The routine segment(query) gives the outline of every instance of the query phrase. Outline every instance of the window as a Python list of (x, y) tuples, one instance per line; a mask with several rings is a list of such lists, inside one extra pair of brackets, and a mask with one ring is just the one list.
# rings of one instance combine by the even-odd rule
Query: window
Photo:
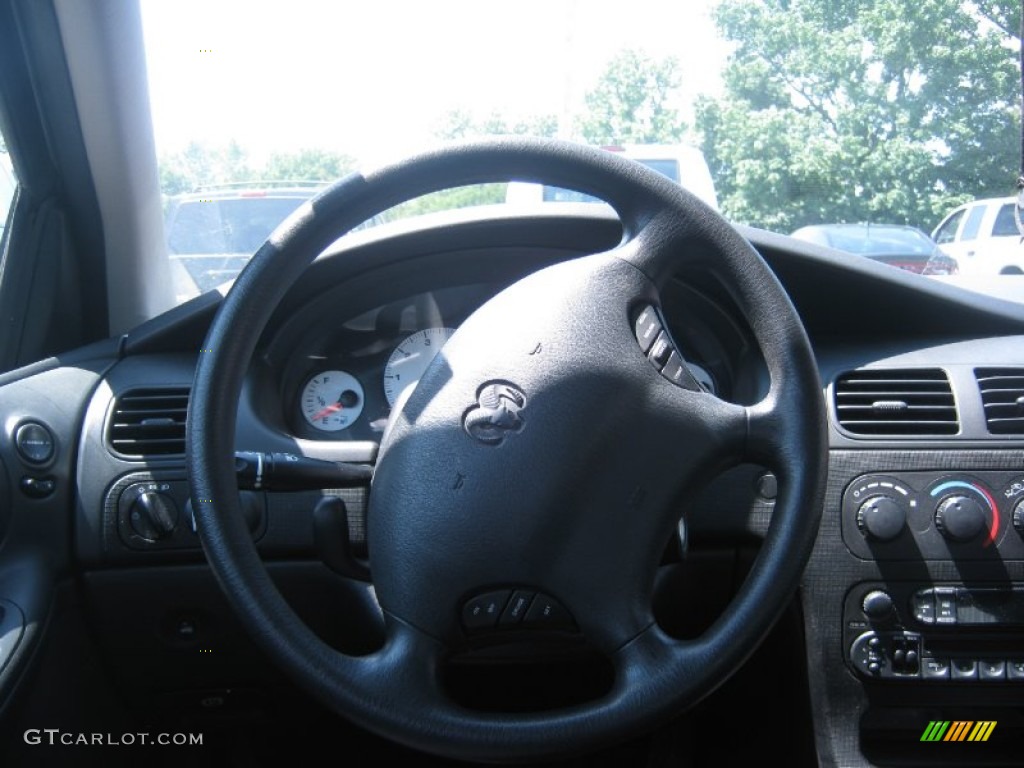
[(969, 240), (977, 239), (982, 219), (986, 211), (986, 206), (982, 205), (976, 205), (969, 209), (970, 211), (966, 219), (960, 239), (965, 241)]
[(951, 243), (956, 240), (956, 233), (960, 223), (967, 209), (955, 213), (944, 222), (936, 232), (934, 240), (939, 244)]
[(1015, 205), (1012, 203), (1001, 206), (993, 226), (992, 236), (1015, 236), (1020, 237), (1021, 235), (1017, 225), (1014, 211)]

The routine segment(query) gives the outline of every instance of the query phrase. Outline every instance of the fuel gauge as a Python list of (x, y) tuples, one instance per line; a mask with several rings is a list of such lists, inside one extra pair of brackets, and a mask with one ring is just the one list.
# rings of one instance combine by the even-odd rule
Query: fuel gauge
[(315, 429), (327, 432), (339, 431), (348, 427), (358, 419), (364, 407), (364, 391), (358, 380), (346, 371), (330, 370), (318, 374), (311, 378), (303, 388), (300, 399), (300, 409), (307, 423)]

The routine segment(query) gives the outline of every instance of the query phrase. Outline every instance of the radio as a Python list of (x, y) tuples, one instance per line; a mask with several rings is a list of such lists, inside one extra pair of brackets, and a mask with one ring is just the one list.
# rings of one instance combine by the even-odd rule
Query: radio
[(1004, 684), (1024, 682), (1024, 584), (1014, 583), (984, 585), (891, 583), (862, 583), (849, 590), (844, 605), (844, 645), (848, 664), (862, 677), (883, 680), (955, 681), (966, 683)]

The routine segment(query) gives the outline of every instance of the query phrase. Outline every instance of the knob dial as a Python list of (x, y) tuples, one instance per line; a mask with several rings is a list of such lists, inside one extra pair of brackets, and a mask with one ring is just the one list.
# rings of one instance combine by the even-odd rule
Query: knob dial
[(887, 592), (880, 590), (872, 590), (863, 597), (862, 604), (862, 609), (865, 615), (874, 620), (881, 620), (889, 618), (893, 614), (894, 608), (894, 604), (892, 598)]
[(882, 541), (887, 541), (896, 538), (902, 531), (906, 523), (906, 511), (902, 504), (888, 496), (881, 495), (872, 497), (863, 502), (857, 512), (857, 524), (863, 534), (869, 538)]
[(1013, 525), (1020, 536), (1024, 537), (1024, 499), (1023, 499), (1017, 503), (1012, 513), (1012, 519)]
[(986, 526), (986, 515), (984, 507), (976, 500), (970, 497), (957, 495), (948, 497), (941, 502), (935, 513), (935, 523), (937, 528), (947, 539), (958, 542), (965, 542), (975, 538)]
[(170, 535), (176, 527), (178, 518), (178, 509), (173, 499), (166, 494), (155, 491), (144, 491), (133, 501), (129, 514), (129, 521), (133, 531), (141, 537), (150, 541), (156, 541)]

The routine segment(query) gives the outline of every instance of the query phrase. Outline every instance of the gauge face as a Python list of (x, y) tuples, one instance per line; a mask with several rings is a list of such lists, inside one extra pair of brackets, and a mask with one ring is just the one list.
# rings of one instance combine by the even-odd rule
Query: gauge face
[(364, 408), (364, 391), (357, 379), (347, 372), (335, 370), (321, 372), (311, 378), (303, 388), (300, 399), (300, 406), (303, 416), (309, 425), (321, 431), (330, 432), (338, 431), (346, 428), (356, 421)]
[(454, 333), (454, 329), (446, 328), (429, 328), (417, 332), (407, 338), (393, 351), (385, 367), (383, 381), (385, 395), (390, 406), (394, 407), (402, 392), (416, 384), (430, 363), (447, 341)]

